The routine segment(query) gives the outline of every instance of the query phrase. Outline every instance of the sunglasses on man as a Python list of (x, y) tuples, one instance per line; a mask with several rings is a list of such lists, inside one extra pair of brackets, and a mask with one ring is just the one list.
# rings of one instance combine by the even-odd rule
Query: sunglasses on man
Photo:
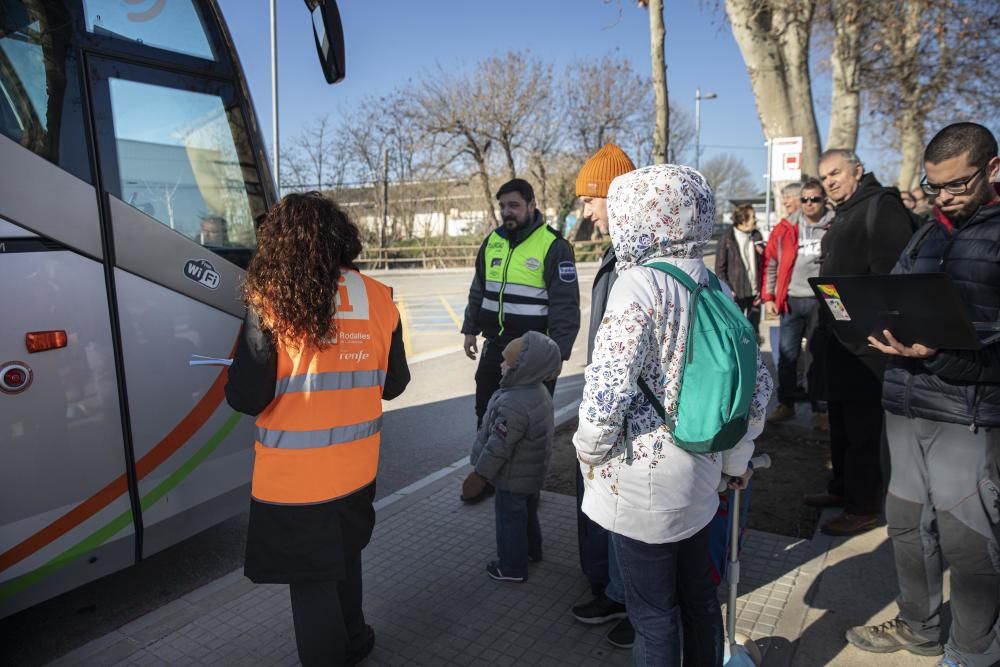
[(800, 202), (804, 204), (810, 203), (815, 204), (824, 202), (824, 198), (820, 196), (814, 197), (800, 197)]

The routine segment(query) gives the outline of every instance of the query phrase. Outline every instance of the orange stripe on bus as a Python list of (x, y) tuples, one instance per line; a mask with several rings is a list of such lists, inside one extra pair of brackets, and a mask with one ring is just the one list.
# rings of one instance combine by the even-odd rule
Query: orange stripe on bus
[[(5, 570), (43, 548), (102, 510), (122, 494), (127, 492), (127, 476), (123, 474), (86, 500), (33, 535), (0, 555), (0, 571)], [(136, 478), (141, 480), (185, 444), (208, 420), (223, 400), (228, 369), (224, 367), (205, 395), (171, 432), (136, 463)]]

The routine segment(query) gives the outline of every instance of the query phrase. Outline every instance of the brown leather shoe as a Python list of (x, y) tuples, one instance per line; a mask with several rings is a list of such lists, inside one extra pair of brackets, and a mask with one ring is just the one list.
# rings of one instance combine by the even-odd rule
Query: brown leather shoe
[(879, 523), (879, 519), (878, 515), (855, 515), (843, 512), (821, 526), (821, 531), (827, 535), (838, 536), (851, 536), (866, 532), (877, 527)]
[(829, 432), (829, 417), (828, 413), (822, 412), (817, 412), (813, 414), (812, 420), (813, 424), (813, 429), (819, 432)]
[(828, 493), (814, 494), (803, 496), (803, 503), (807, 506), (819, 508), (836, 507), (842, 507), (844, 504), (843, 497)]

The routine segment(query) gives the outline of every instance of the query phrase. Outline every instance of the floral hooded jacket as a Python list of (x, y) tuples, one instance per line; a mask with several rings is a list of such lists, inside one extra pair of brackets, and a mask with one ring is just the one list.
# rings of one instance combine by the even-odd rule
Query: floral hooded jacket
[(714, 195), (702, 175), (689, 167), (656, 164), (621, 176), (612, 181), (607, 201), (611, 235), (618, 261), (618, 277), (612, 288), (605, 315), (597, 332), (592, 362), (586, 367), (584, 392), (579, 411), (579, 427), (574, 440), (586, 484), (582, 510), (599, 525), (616, 533), (651, 544), (680, 541), (693, 535), (709, 523), (718, 508), (718, 487), (722, 474), (739, 475), (745, 471), (753, 451), (753, 441), (763, 429), (766, 406), (772, 390), (772, 381), (760, 357), (748, 433), (734, 449), (714, 454), (692, 454), (674, 445), (671, 434), (636, 384), (642, 376), (669, 413), (675, 415), (689, 320), (688, 305), (690, 293), (672, 278), (643, 264), (662, 259), (683, 269), (698, 283), (707, 285), (708, 273), (701, 255), (714, 227)]

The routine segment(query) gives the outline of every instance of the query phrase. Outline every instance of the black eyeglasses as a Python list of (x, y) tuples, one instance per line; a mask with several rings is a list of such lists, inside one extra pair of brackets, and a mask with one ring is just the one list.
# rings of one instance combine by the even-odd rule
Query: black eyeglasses
[(978, 169), (971, 175), (963, 179), (942, 185), (928, 183), (926, 175), (920, 182), (920, 186), (924, 193), (932, 197), (939, 195), (942, 190), (953, 195), (962, 195), (967, 193), (969, 189), (969, 185), (978, 177), (980, 173), (985, 173), (988, 163)]
[(821, 203), (825, 200), (823, 197), (818, 196), (816, 197), (800, 197), (800, 202), (804, 204), (807, 203), (814, 203), (812, 204)]

